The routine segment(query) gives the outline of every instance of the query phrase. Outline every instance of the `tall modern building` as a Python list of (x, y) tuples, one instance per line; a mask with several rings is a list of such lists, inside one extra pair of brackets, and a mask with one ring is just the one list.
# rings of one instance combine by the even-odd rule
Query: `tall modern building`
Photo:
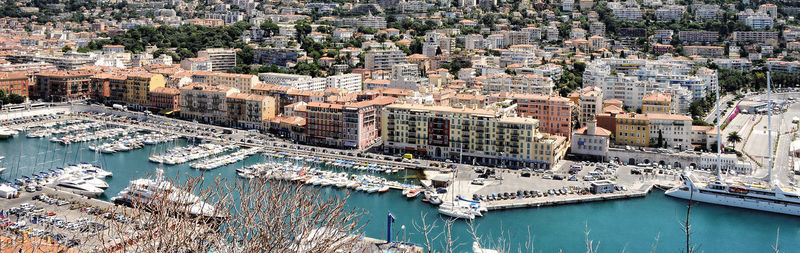
[(198, 52), (198, 58), (208, 58), (211, 62), (211, 70), (223, 72), (227, 71), (232, 68), (236, 65), (236, 53), (234, 49), (218, 48), (209, 48)]
[(407, 63), (406, 55), (403, 51), (397, 50), (377, 50), (367, 52), (365, 58), (365, 68), (372, 70), (378, 70), (391, 71), (393, 65)]

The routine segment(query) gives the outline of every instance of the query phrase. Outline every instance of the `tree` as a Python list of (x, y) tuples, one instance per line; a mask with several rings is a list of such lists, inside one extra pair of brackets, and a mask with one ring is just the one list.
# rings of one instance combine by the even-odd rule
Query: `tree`
[(279, 29), (280, 29), (278, 25), (274, 23), (270, 20), (263, 22), (260, 26), (261, 30), (265, 31), (266, 32), (268, 37), (279, 33)]
[(657, 147), (665, 147), (666, 145), (663, 135), (662, 130), (659, 129), (658, 133), (657, 142)]
[(65, 53), (68, 52), (72, 51), (72, 48), (68, 46), (64, 46), (61, 51)]
[(733, 145), (735, 150), (735, 147), (736, 143), (740, 143), (742, 140), (741, 136), (739, 135), (737, 131), (733, 131), (727, 135), (727, 141)]
[[(361, 233), (363, 226), (360, 222), (362, 211), (345, 207), (347, 194), (340, 197), (322, 192), (320, 188), (310, 187), (295, 182), (261, 179), (227, 181), (218, 177), (209, 182), (201, 176), (184, 179), (176, 177), (164, 178), (164, 184), (191, 193), (199, 200), (195, 206), (187, 205), (174, 200), (176, 196), (173, 191), (152, 191), (152, 196), (133, 200), (134, 209), (119, 205), (109, 205), (105, 207), (93, 207), (95, 215), (85, 214), (87, 221), (99, 224), (105, 228), (96, 231), (93, 236), (99, 244), (80, 243), (73, 248), (76, 252), (96, 251), (100, 248), (115, 249), (121, 252), (210, 252), (214, 251), (247, 252), (369, 252), (369, 243), (364, 242)], [(22, 241), (22, 232), (12, 235), (11, 246)], [(115, 219), (103, 218), (104, 214), (127, 218), (129, 222), (119, 222)], [(204, 215), (194, 215), (191, 211), (203, 209)], [(206, 202), (202, 206), (199, 201)]]
[(312, 29), (310, 25), (308, 24), (306, 20), (301, 20), (297, 22), (295, 26), (297, 38), (298, 41), (303, 41), (301, 40), (307, 36), (307, 35), (311, 33)]
[(8, 102), (14, 104), (20, 104), (25, 102), (25, 97), (17, 94), (12, 94), (8, 96)]

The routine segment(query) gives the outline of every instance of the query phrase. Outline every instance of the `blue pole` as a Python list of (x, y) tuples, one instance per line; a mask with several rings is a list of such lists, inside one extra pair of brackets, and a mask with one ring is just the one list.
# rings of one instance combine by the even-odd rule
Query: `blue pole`
[(390, 211), (389, 213), (388, 211), (387, 220), (387, 243), (391, 243), (392, 241), (392, 224), (394, 220), (394, 218)]

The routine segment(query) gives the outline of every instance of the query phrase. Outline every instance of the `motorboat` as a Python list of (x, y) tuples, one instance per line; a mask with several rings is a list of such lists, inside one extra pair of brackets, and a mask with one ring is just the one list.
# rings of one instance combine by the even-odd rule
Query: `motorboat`
[(113, 203), (126, 205), (137, 208), (144, 208), (150, 210), (156, 210), (166, 204), (173, 205), (170, 209), (184, 211), (188, 212), (190, 215), (217, 218), (225, 217), (226, 215), (217, 212), (214, 206), (201, 200), (201, 198), (191, 193), (178, 188), (163, 179), (163, 170), (158, 168), (155, 179), (142, 178), (131, 181), (129, 186), (124, 189), (116, 196), (111, 199)]
[(92, 198), (96, 198), (104, 192), (104, 190), (97, 187), (92, 184), (80, 179), (75, 178), (65, 179), (67, 178), (56, 181), (53, 185), (56, 189), (73, 193)]
[(410, 189), (405, 195), (408, 199), (412, 199), (417, 197), (421, 192), (421, 190), (417, 189)]

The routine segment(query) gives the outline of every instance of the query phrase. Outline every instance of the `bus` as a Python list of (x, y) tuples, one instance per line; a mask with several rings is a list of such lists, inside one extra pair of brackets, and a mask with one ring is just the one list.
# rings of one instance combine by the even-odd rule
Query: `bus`
[(8, 105), (4, 106), (4, 110), (5, 109), (9, 112), (21, 111), (27, 109), (27, 105), (23, 104), (19, 104), (21, 105)]
[(37, 104), (32, 104), (30, 105), (30, 109), (45, 108), (50, 107), (50, 105), (46, 103), (35, 103)]

